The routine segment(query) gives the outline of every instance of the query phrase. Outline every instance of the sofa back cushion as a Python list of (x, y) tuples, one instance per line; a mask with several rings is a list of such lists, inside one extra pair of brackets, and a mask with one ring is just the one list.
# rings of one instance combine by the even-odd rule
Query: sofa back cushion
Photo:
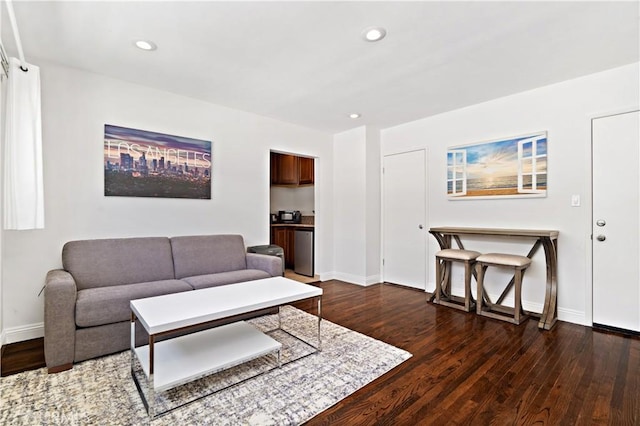
[(203, 236), (184, 236), (171, 238), (175, 273), (177, 279), (188, 277), (246, 269), (246, 258), (244, 242), (241, 235), (207, 235)]
[(79, 290), (84, 289), (162, 280), (174, 279), (174, 272), (170, 238), (162, 237), (106, 239), (72, 241), (65, 244), (62, 251), (62, 258), (63, 268), (72, 274)]

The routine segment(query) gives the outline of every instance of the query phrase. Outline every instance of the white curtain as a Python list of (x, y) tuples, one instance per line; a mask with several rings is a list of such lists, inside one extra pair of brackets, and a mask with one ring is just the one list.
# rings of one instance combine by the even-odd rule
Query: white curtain
[(20, 69), (21, 63), (17, 58), (10, 58), (9, 77), (6, 86), (5, 128), (3, 156), (3, 189), (4, 229), (16, 230), (39, 229), (44, 228), (44, 206), (43, 183), (40, 81), (39, 67), (29, 64), (21, 64), (27, 71)]

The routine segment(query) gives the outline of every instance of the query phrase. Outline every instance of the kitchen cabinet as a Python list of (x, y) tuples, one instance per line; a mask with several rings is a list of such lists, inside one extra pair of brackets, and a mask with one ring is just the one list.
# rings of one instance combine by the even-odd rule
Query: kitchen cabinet
[(271, 234), (271, 243), (282, 247), (284, 252), (285, 268), (294, 269), (295, 241), (295, 228), (282, 226), (273, 226)]
[[(271, 226), (271, 239), (270, 244), (273, 244), (282, 247), (284, 254), (285, 268), (290, 269), (295, 269), (296, 239), (296, 231), (299, 230), (314, 232), (314, 227), (308, 225), (286, 224), (281, 225), (279, 224), (275, 224)], [(313, 254), (311, 254), (311, 259), (313, 258)]]
[(314, 183), (314, 159), (286, 154), (271, 153), (271, 185), (293, 186), (304, 185), (310, 185)]
[(303, 185), (314, 184), (314, 158), (298, 157), (298, 179), (299, 185)]

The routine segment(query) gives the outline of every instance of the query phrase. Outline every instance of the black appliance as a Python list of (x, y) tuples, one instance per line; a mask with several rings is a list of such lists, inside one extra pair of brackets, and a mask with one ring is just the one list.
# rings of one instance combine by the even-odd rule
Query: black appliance
[(301, 221), (301, 215), (300, 211), (295, 210), (293, 211), (284, 211), (282, 210), (278, 212), (279, 218), (279, 222), (282, 223), (300, 223)]

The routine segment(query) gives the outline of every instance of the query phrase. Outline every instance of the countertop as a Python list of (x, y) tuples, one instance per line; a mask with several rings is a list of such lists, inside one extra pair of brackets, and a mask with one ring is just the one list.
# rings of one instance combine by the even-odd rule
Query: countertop
[(312, 229), (316, 226), (313, 224), (293, 223), (273, 223), (272, 222), (271, 227), (285, 227), (304, 228), (308, 228)]

